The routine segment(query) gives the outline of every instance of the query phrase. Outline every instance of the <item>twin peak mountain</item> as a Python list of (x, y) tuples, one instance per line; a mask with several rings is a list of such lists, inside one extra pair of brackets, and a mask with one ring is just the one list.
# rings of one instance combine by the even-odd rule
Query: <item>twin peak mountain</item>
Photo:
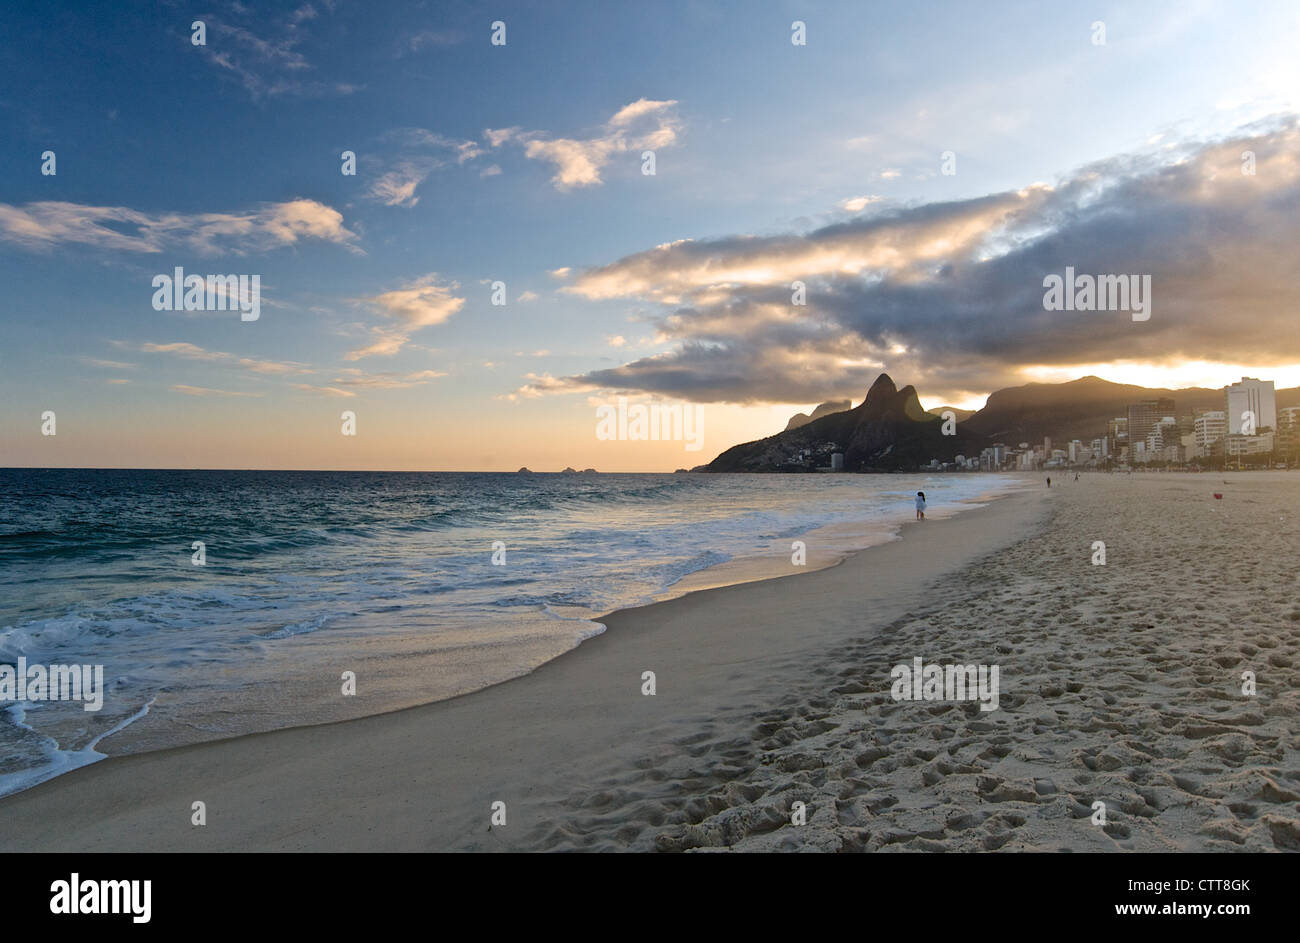
[(815, 465), (830, 465), (830, 453), (843, 452), (845, 471), (908, 469), (926, 464), (933, 458), (951, 460), (957, 453), (978, 454), (977, 437), (963, 433), (958, 423), (957, 435), (943, 435), (944, 420), (924, 410), (912, 385), (898, 389), (888, 374), (881, 374), (873, 383), (863, 403), (852, 409), (848, 401), (821, 404), (810, 417), (801, 414), (793, 417), (787, 429), (774, 436), (730, 448), (700, 470), (715, 472), (797, 471)]
[[(989, 395), (983, 408), (973, 413), (957, 409), (955, 434), (944, 435), (944, 420), (922, 408), (913, 386), (898, 389), (887, 374), (879, 375), (861, 405), (852, 409), (846, 401), (825, 403), (808, 416), (796, 415), (781, 434), (730, 448), (697, 471), (722, 472), (799, 472), (830, 466), (833, 452), (844, 454), (844, 471), (917, 470), (932, 460), (951, 461), (958, 455), (978, 456), (983, 448), (1002, 442), (1013, 447), (1023, 442), (1087, 440), (1105, 433), (1109, 419), (1125, 416), (1129, 404), (1161, 398), (1174, 400), (1177, 415), (1193, 414), (1196, 409), (1224, 409), (1224, 394), (1221, 388), (1158, 389), (1111, 382), (1092, 375), (1063, 383), (1034, 383), (1002, 389)], [(1300, 405), (1300, 387), (1276, 390), (1277, 407)]]

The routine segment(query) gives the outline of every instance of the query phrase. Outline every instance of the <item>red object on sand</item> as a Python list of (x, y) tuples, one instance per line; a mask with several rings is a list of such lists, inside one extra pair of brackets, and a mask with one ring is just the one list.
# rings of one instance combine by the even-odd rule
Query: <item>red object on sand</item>
[(1217, 499), (1222, 499), (1222, 493), (1214, 493), (1214, 498)]

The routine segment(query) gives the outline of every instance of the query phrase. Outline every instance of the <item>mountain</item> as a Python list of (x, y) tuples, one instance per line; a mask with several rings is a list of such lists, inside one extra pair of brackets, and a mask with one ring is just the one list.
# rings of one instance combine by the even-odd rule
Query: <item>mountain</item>
[[(897, 389), (890, 376), (881, 373), (858, 408), (829, 412), (770, 437), (729, 448), (708, 464), (691, 470), (715, 472), (802, 472), (830, 466), (833, 452), (844, 453), (844, 471), (876, 471), (917, 469), (934, 459), (949, 462), (959, 453), (973, 458), (984, 448), (1000, 442), (1014, 448), (1022, 442), (1040, 444), (1045, 436), (1060, 444), (1076, 438), (1086, 442), (1106, 433), (1108, 420), (1127, 416), (1127, 406), (1142, 400), (1165, 398), (1174, 400), (1174, 416), (1190, 415), (1194, 409), (1224, 409), (1223, 389), (1195, 388), (1172, 390), (1113, 383), (1092, 375), (1061, 384), (1034, 383), (997, 391), (989, 396), (984, 407), (975, 412), (953, 409), (958, 417), (956, 435), (942, 436), (941, 408), (927, 412), (922, 409), (913, 386)], [(1275, 391), (1278, 408), (1300, 404), (1300, 387)]]
[(851, 406), (851, 400), (842, 400), (838, 401), (829, 401), (816, 406), (811, 415), (799, 413), (789, 419), (785, 432), (804, 426), (814, 420), (819, 419), (826, 415), (849, 410)]
[(845, 471), (915, 469), (936, 457), (951, 459), (954, 454), (974, 447), (974, 440), (959, 428), (957, 436), (943, 436), (941, 420), (923, 410), (912, 385), (898, 389), (888, 374), (880, 374), (858, 408), (835, 412), (759, 441), (741, 444), (725, 451), (702, 469), (711, 472), (733, 472), (810, 471), (819, 466), (829, 466), (832, 452), (843, 452)]
[[(985, 445), (1000, 441), (1015, 448), (1020, 442), (1041, 443), (1046, 435), (1058, 443), (1077, 438), (1085, 442), (1105, 433), (1109, 419), (1127, 416), (1128, 406), (1141, 400), (1164, 398), (1174, 400), (1174, 416), (1190, 415), (1194, 409), (1224, 409), (1223, 389), (1193, 388), (1174, 390), (1113, 383), (1092, 375), (1059, 384), (1036, 383), (1000, 390), (989, 396), (983, 409), (958, 426), (983, 439)], [(1276, 391), (1277, 407), (1300, 404), (1300, 388)]]

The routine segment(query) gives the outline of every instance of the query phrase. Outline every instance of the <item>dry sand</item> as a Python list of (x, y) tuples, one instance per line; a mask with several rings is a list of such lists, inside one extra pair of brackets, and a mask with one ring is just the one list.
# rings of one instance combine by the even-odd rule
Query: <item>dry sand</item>
[[(527, 676), (463, 697), (396, 713), (107, 760), (0, 801), (0, 850), (722, 850), (1300, 850), (1300, 759), (1296, 745), (1300, 610), (1295, 591), (1295, 548), (1300, 545), (1300, 475), (1269, 474), (1093, 476), (1016, 494), (950, 520), (908, 525), (901, 540), (871, 548), (830, 569), (700, 593), (607, 617), (608, 632)], [(890, 667), (920, 655), (928, 662), (1000, 665), (1000, 710), (981, 713), (973, 703), (897, 702), (890, 695)], [(1240, 675), (1249, 668), (1259, 679), (1255, 697), (1242, 696)], [(492, 802), (506, 802), (507, 825), (489, 828)], [(1093, 540), (1106, 541), (1107, 565), (1091, 565)], [(789, 824), (794, 801), (807, 803), (807, 825)], [(189, 824), (195, 800), (207, 805), (208, 825)], [(645, 670), (657, 672), (657, 695), (640, 694)], [(1106, 802), (1108, 825), (1091, 824), (1094, 801)]]

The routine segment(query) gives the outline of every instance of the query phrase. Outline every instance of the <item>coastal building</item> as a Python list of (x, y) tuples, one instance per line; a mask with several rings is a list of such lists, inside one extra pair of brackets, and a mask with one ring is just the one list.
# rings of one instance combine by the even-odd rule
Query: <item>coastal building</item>
[(1146, 452), (1148, 437), (1157, 423), (1174, 414), (1176, 406), (1171, 398), (1160, 398), (1152, 400), (1146, 400), (1130, 405), (1127, 409), (1127, 440), (1132, 446), (1141, 445)]
[(1107, 435), (1111, 442), (1111, 451), (1118, 452), (1122, 446), (1128, 446), (1128, 422), (1127, 417), (1117, 417), (1110, 420), (1107, 425)]
[(993, 471), (1000, 470), (1007, 457), (1008, 447), (1003, 443), (996, 443), (992, 446), (985, 448), (981, 451), (979, 466), (982, 470), (989, 470)]
[(1237, 434), (1228, 434), (1224, 440), (1224, 452), (1230, 458), (1241, 456), (1256, 456), (1269, 454), (1273, 451), (1274, 443), (1274, 435), (1271, 431), (1252, 436)]
[(842, 472), (844, 469), (844, 453), (836, 452), (831, 454), (831, 471), (836, 472)]
[(1146, 450), (1149, 460), (1153, 460), (1152, 456), (1160, 452), (1167, 446), (1178, 441), (1179, 437), (1177, 423), (1172, 416), (1163, 417), (1152, 426), (1146, 438)]
[(1254, 415), (1254, 431), (1277, 428), (1277, 415), (1274, 382), (1243, 377), (1239, 383), (1232, 384), (1224, 388), (1227, 419), (1227, 431), (1229, 435), (1250, 434), (1243, 431), (1243, 418), (1247, 412)]
[(1226, 411), (1217, 410), (1198, 410), (1194, 418), (1194, 429), (1195, 453), (1197, 457), (1205, 457), (1210, 456), (1214, 443), (1222, 439), (1227, 433)]
[(1278, 424), (1275, 439), (1275, 449), (1280, 460), (1294, 462), (1300, 460), (1300, 406), (1284, 407), (1278, 410)]

